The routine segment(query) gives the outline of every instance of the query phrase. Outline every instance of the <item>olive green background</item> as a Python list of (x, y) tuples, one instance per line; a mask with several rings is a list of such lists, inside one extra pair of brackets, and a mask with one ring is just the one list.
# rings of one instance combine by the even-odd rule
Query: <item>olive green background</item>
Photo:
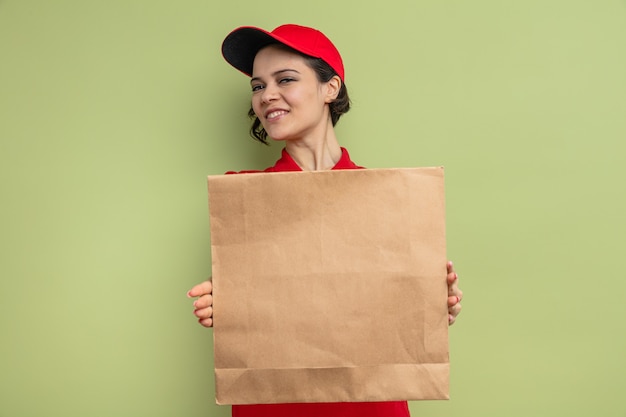
[(248, 80), (222, 60), (219, 49), (223, 36), (239, 25), (256, 25), (269, 29), (287, 21), (320, 27), (343, 52), (354, 109), (338, 123), (338, 136), (357, 162), (368, 167), (446, 166), (449, 257), (455, 262), (466, 298), (460, 320), (451, 330), (451, 401), (410, 403), (413, 416), (626, 416), (623, 392), (626, 382), (626, 277), (623, 271), (626, 157), (626, 0), (343, 1), (285, 2), (183, 0), (36, 1), (0, 0), (0, 416), (178, 417), (229, 416), (230, 408), (214, 406), (211, 331), (196, 325), (186, 290), (211, 274), (205, 176), (231, 169), (261, 169), (275, 161), (281, 146), (263, 147), (247, 137)]

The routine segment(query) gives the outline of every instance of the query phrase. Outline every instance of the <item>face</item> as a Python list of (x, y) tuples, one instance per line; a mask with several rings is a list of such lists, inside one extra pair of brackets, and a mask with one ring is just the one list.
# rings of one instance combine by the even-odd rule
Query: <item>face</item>
[(275, 46), (267, 46), (256, 54), (251, 81), (252, 95), (252, 108), (270, 138), (277, 140), (315, 140), (323, 135), (331, 124), (328, 105), (336, 96), (338, 92), (338, 80), (333, 79), (327, 83), (319, 82), (315, 71), (307, 65), (303, 57)]

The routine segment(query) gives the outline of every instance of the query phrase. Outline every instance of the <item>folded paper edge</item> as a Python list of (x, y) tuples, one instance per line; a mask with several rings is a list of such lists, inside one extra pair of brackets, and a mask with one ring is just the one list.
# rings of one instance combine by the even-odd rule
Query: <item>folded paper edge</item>
[[(216, 369), (216, 403), (221, 405), (234, 404), (262, 404), (316, 402), (361, 402), (419, 400), (449, 400), (449, 362), (437, 364), (403, 364), (360, 367), (297, 369)], [(390, 381), (394, 381), (393, 386), (389, 386)]]

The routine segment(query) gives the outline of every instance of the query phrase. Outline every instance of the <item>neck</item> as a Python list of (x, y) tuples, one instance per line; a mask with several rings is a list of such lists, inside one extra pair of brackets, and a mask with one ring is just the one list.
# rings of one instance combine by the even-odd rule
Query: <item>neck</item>
[(335, 135), (332, 124), (322, 137), (318, 138), (311, 138), (292, 140), (288, 140), (285, 145), (285, 149), (303, 171), (316, 171), (332, 169), (337, 163), (341, 157), (342, 153), (340, 146)]

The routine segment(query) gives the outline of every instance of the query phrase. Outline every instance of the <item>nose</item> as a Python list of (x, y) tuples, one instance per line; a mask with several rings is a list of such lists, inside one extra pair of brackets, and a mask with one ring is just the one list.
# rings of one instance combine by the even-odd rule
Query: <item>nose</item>
[(271, 83), (269, 83), (264, 88), (262, 93), (261, 98), (264, 103), (269, 103), (277, 99), (278, 97), (278, 91), (276, 86)]

